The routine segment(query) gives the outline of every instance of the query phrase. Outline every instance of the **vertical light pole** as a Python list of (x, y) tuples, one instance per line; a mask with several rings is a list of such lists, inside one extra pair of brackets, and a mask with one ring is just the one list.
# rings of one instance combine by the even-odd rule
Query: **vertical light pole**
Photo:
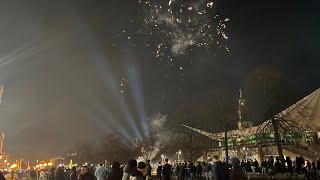
[[(3, 149), (4, 139), (4, 132), (1, 132), (1, 137), (0, 138), (1, 138), (0, 142), (1, 140), (0, 145), (0, 155), (2, 155), (3, 151), (2, 153)], [(3, 85), (1, 85), (0, 90), (0, 105), (2, 101), (2, 97), (3, 95), (4, 89)]]
[(182, 153), (180, 149), (178, 152), (178, 164), (180, 161), (180, 156)]
[(0, 105), (2, 101), (2, 97), (4, 90), (4, 89), (3, 85), (1, 85), (0, 92)]
[(162, 154), (161, 156), (162, 160), (161, 159), (162, 163), (164, 163), (164, 158), (166, 157)]

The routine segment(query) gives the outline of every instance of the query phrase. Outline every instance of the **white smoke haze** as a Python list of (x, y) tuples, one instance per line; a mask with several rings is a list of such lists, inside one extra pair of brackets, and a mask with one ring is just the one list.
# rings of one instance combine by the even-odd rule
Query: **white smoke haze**
[(157, 156), (167, 140), (167, 139), (163, 131), (164, 130), (163, 128), (167, 120), (167, 115), (163, 115), (160, 113), (159, 113), (153, 116), (149, 119), (151, 131), (152, 132), (149, 138), (150, 138), (151, 142), (152, 140), (151, 145), (154, 146), (150, 148), (150, 152), (148, 152), (149, 159), (151, 160), (155, 158)]
[(160, 113), (158, 113), (158, 114), (150, 118), (150, 125), (153, 131), (154, 130), (158, 130), (162, 129), (164, 124), (167, 120), (167, 115), (163, 115)]

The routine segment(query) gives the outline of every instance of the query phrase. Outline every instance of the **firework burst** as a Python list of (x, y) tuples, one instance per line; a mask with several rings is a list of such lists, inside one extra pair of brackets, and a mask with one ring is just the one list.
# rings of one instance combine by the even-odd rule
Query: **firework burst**
[(136, 33), (146, 34), (150, 35), (150, 42), (145, 45), (148, 47), (154, 46), (156, 57), (161, 59), (165, 58), (170, 60), (176, 56), (184, 54), (188, 51), (192, 51), (196, 48), (203, 48), (209, 53), (212, 46), (222, 47), (229, 51), (229, 50), (225, 43), (228, 38), (227, 34), (225, 32), (226, 24), (230, 19), (226, 18), (222, 18), (214, 11), (214, 2), (210, 1), (205, 1), (203, 0), (197, 3), (184, 0), (170, 0), (165, 3), (155, 0), (140, 0), (139, 3), (145, 11), (144, 10), (145, 16), (144, 21), (145, 27), (143, 30), (139, 29)]

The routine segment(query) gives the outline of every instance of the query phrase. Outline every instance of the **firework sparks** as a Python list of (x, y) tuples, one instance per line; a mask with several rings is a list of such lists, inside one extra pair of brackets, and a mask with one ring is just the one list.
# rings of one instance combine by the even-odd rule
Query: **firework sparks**
[[(155, 47), (155, 53), (157, 58), (161, 58), (165, 57), (171, 60), (175, 56), (183, 54), (188, 50), (192, 50), (196, 47), (200, 48), (204, 48), (209, 52), (210, 47), (214, 46), (222, 47), (229, 51), (228, 47), (224, 43), (228, 38), (228, 37), (225, 31), (226, 27), (226, 23), (231, 19), (221, 19), (214, 9), (214, 3), (201, 1), (199, 3), (195, 4), (181, 0), (169, 0), (167, 4), (156, 3), (160, 1), (142, 0), (138, 1), (145, 10), (146, 17), (144, 18), (145, 28), (145, 32), (139, 29), (139, 33), (145, 33), (151, 35), (152, 40), (151, 40)], [(145, 46), (151, 46), (150, 42)]]

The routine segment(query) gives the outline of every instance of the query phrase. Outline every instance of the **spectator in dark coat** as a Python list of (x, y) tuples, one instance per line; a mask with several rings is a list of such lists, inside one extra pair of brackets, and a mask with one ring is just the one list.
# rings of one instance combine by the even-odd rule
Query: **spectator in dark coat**
[(281, 166), (280, 161), (277, 157), (277, 159), (275, 163), (275, 167), (276, 173), (281, 173), (282, 171), (281, 170)]
[(258, 171), (259, 173), (259, 164), (257, 160), (255, 158), (255, 161), (253, 162), (256, 174)]
[(292, 168), (292, 162), (290, 157), (288, 157), (290, 156), (286, 157), (286, 161), (288, 169), (289, 170), (287, 171), (291, 173), (293, 169)]
[(147, 174), (146, 175), (146, 179), (149, 180), (151, 179), (151, 174), (152, 168), (150, 164), (150, 160), (147, 160), (146, 167)]
[(36, 169), (31, 168), (33, 169), (31, 169), (29, 175), (30, 173), (30, 178), (31, 180), (35, 180), (37, 178), (37, 174), (35, 170)]
[[(190, 173), (190, 179), (193, 179), (196, 175), (196, 168), (191, 161), (190, 166), (190, 171), (189, 169)], [(211, 169), (212, 171), (212, 168)]]
[(72, 167), (70, 175), (70, 180), (77, 180), (77, 176), (78, 178), (77, 174), (76, 167)]
[(55, 180), (55, 171), (54, 167), (52, 167), (49, 173), (49, 180)]
[(108, 175), (107, 180), (122, 180), (123, 171), (120, 167), (120, 163), (116, 161), (113, 162), (113, 163), (111, 172)]
[(186, 175), (186, 171), (187, 171), (185, 163), (182, 163), (180, 167), (179, 175), (178, 176), (178, 180), (185, 180)]
[[(157, 171), (157, 178), (160, 180), (161, 180), (162, 175), (161, 177), (162, 166), (160, 161), (158, 164)], [(178, 166), (177, 165), (177, 167), (178, 167)], [(176, 169), (177, 171), (177, 168)]]
[(201, 162), (198, 162), (196, 168), (196, 173), (197, 179), (202, 179), (202, 167), (200, 163)]
[(231, 159), (232, 171), (232, 175), (231, 179), (243, 180), (247, 178), (245, 178), (245, 173), (243, 168), (241, 167), (239, 159), (235, 157), (234, 157), (232, 158)]
[(168, 163), (168, 159), (165, 159), (165, 165), (163, 165), (162, 173), (163, 177), (163, 180), (170, 180), (171, 173), (172, 173), (171, 169), (171, 165), (169, 164)]
[(136, 171), (137, 165), (137, 161), (134, 159), (129, 159), (128, 164), (125, 166), (123, 174), (122, 180), (128, 180), (130, 179), (130, 175), (135, 171)]
[(86, 166), (82, 166), (84, 167), (81, 167), (80, 173), (78, 177), (79, 180), (95, 180), (95, 176), (91, 173), (89, 172), (89, 168)]
[(219, 161), (217, 161), (216, 163), (215, 161), (214, 170), (214, 174), (215, 180), (228, 180), (229, 178), (229, 165), (227, 163)]
[(58, 167), (58, 168), (55, 175), (55, 180), (64, 180), (64, 173), (62, 168), (60, 167)]
[(145, 175), (147, 174), (146, 165), (144, 162), (139, 162), (137, 166), (137, 168), (130, 176), (130, 180), (145, 180)]

